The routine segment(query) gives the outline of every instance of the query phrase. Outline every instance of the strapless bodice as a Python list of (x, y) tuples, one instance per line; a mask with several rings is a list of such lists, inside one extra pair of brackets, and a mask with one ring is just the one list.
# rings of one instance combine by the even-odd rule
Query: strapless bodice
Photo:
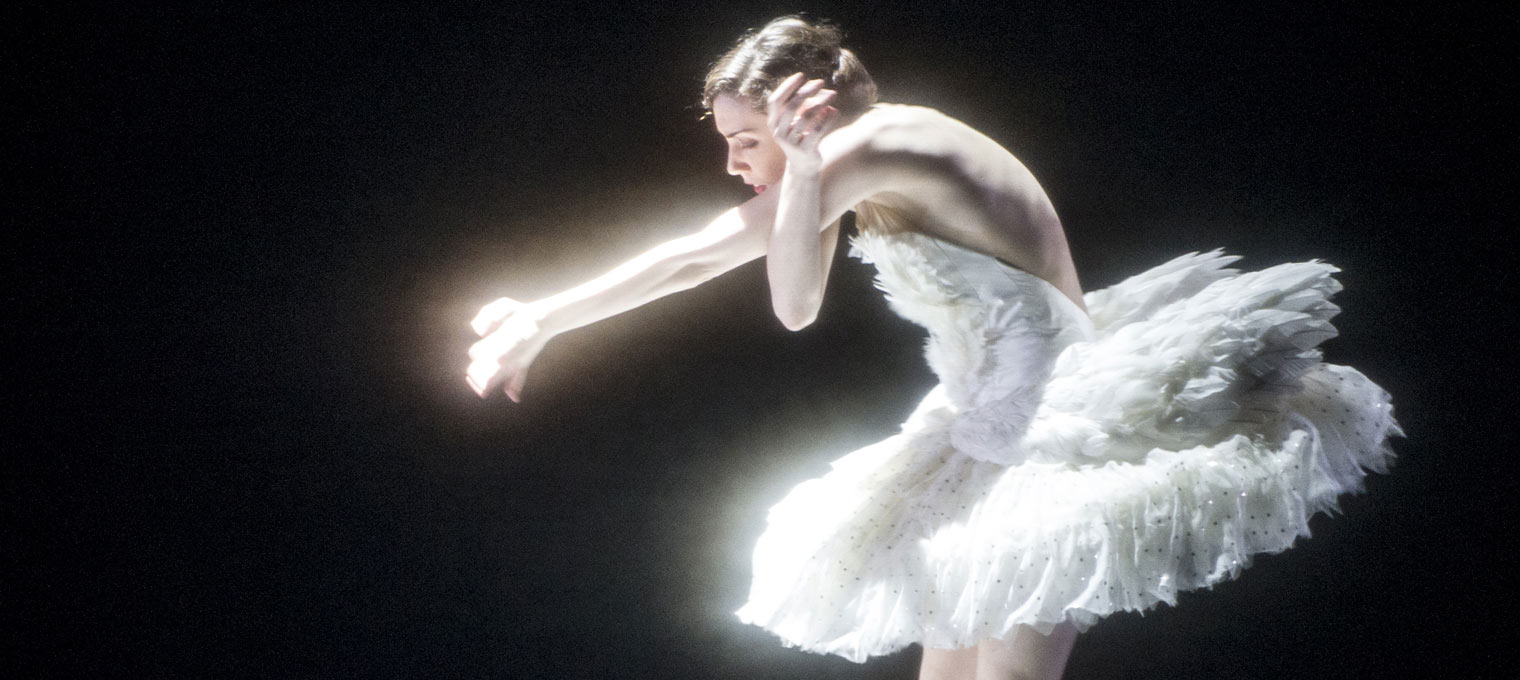
[(851, 254), (877, 267), (877, 283), (895, 312), (929, 330), (926, 359), (941, 381), (942, 400), (931, 399), (925, 403), (940, 406), (921, 410), (920, 417), (940, 421), (955, 448), (975, 458), (1005, 463), (1021, 459), (1018, 442), (1040, 402), (1044, 383), (1061, 351), (1093, 336), (1093, 325), (1082, 309), (1046, 280), (982, 253), (917, 232), (882, 233), (868, 229), (851, 238)]

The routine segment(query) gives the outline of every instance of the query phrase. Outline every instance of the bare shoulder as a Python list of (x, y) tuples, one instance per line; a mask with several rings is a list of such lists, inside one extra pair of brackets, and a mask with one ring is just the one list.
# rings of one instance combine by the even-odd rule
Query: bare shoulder
[(1011, 160), (1006, 151), (967, 126), (944, 114), (926, 107), (886, 104), (877, 104), (849, 123), (830, 133), (820, 144), (825, 170), (825, 194), (836, 194), (843, 202), (851, 204), (881, 194), (921, 192), (927, 183), (942, 183), (953, 178), (965, 178), (968, 160), (1001, 156)]
[(877, 104), (849, 124), (830, 134), (820, 145), (827, 164), (831, 158), (856, 167), (875, 167), (889, 175), (896, 171), (899, 182), (907, 182), (917, 188), (923, 182), (958, 182), (978, 191), (992, 191), (1020, 194), (1032, 199), (1039, 188), (1033, 177), (1018, 159), (999, 143), (955, 118), (929, 107), (887, 104)]
[(934, 236), (1001, 259), (1051, 282), (1080, 305), (1080, 289), (1062, 225), (1048, 196), (1028, 168), (999, 143), (953, 117), (927, 107), (879, 104), (840, 130), (832, 149), (825, 147), (825, 164), (836, 161), (841, 198), (890, 208), (904, 223), (904, 228)]
[(821, 144), (826, 155), (831, 151), (837, 155), (872, 153), (896, 153), (938, 155), (947, 152), (955, 138), (969, 134), (980, 136), (972, 129), (947, 115), (928, 107), (881, 103), (873, 106), (853, 121), (832, 133)]

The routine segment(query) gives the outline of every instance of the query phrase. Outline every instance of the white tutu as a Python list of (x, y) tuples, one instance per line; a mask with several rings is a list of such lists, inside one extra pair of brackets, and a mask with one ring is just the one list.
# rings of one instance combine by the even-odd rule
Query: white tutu
[(1212, 253), (1183, 256), (1084, 298), (1090, 317), (1046, 281), (981, 254), (916, 233), (883, 234), (867, 231), (853, 239), (854, 253), (878, 267), (878, 283), (897, 312), (929, 329), (926, 357), (941, 380), (895, 436), (839, 458), (825, 476), (802, 483), (771, 509), (754, 553), (754, 578), (748, 602), (736, 613), (742, 621), (765, 627), (789, 645), (859, 661), (916, 643), (935, 648), (967, 647), (987, 638), (1008, 638), (1021, 623), (1045, 632), (1065, 620), (1083, 630), (1111, 612), (1143, 609), (1236, 576), (1257, 553), (1282, 551), (1307, 532), (1309, 516), (1335, 507), (1339, 494), (1360, 490), (1366, 470), (1385, 472), (1393, 457), (1386, 439), (1399, 434), (1387, 393), (1353, 368), (1322, 363), (1316, 345), (1333, 335), (1335, 268), (1322, 262), (1288, 263), (1248, 274), (1225, 268), (1237, 258)]

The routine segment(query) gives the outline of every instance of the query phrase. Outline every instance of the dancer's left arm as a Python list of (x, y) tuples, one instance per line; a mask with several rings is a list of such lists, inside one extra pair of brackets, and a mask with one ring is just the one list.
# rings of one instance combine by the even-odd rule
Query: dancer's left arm
[[(821, 79), (803, 82), (803, 74), (795, 74), (779, 85), (768, 101), (768, 120), (774, 138), (787, 157), (787, 165), (779, 189), (779, 200), (767, 250), (766, 266), (774, 311), (779, 320), (790, 330), (800, 330), (813, 322), (820, 307), (837, 240), (837, 215), (825, 215), (822, 200), (824, 161), (819, 145), (838, 119), (839, 111), (828, 104), (836, 93), (823, 88)], [(819, 228), (826, 223), (833, 223), (821, 233)]]

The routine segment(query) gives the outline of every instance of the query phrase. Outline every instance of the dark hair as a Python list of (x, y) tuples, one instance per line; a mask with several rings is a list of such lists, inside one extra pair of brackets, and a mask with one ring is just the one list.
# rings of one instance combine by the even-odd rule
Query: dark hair
[(840, 46), (841, 32), (831, 24), (810, 22), (798, 16), (784, 16), (771, 21), (761, 28), (748, 33), (713, 64), (706, 77), (701, 101), (704, 111), (710, 112), (714, 98), (724, 94), (747, 99), (756, 110), (763, 111), (767, 97), (782, 80), (797, 72), (803, 72), (807, 79), (823, 79), (826, 87), (838, 92), (832, 104), (846, 118), (854, 117), (876, 102), (877, 90), (874, 82), (854, 53)]

